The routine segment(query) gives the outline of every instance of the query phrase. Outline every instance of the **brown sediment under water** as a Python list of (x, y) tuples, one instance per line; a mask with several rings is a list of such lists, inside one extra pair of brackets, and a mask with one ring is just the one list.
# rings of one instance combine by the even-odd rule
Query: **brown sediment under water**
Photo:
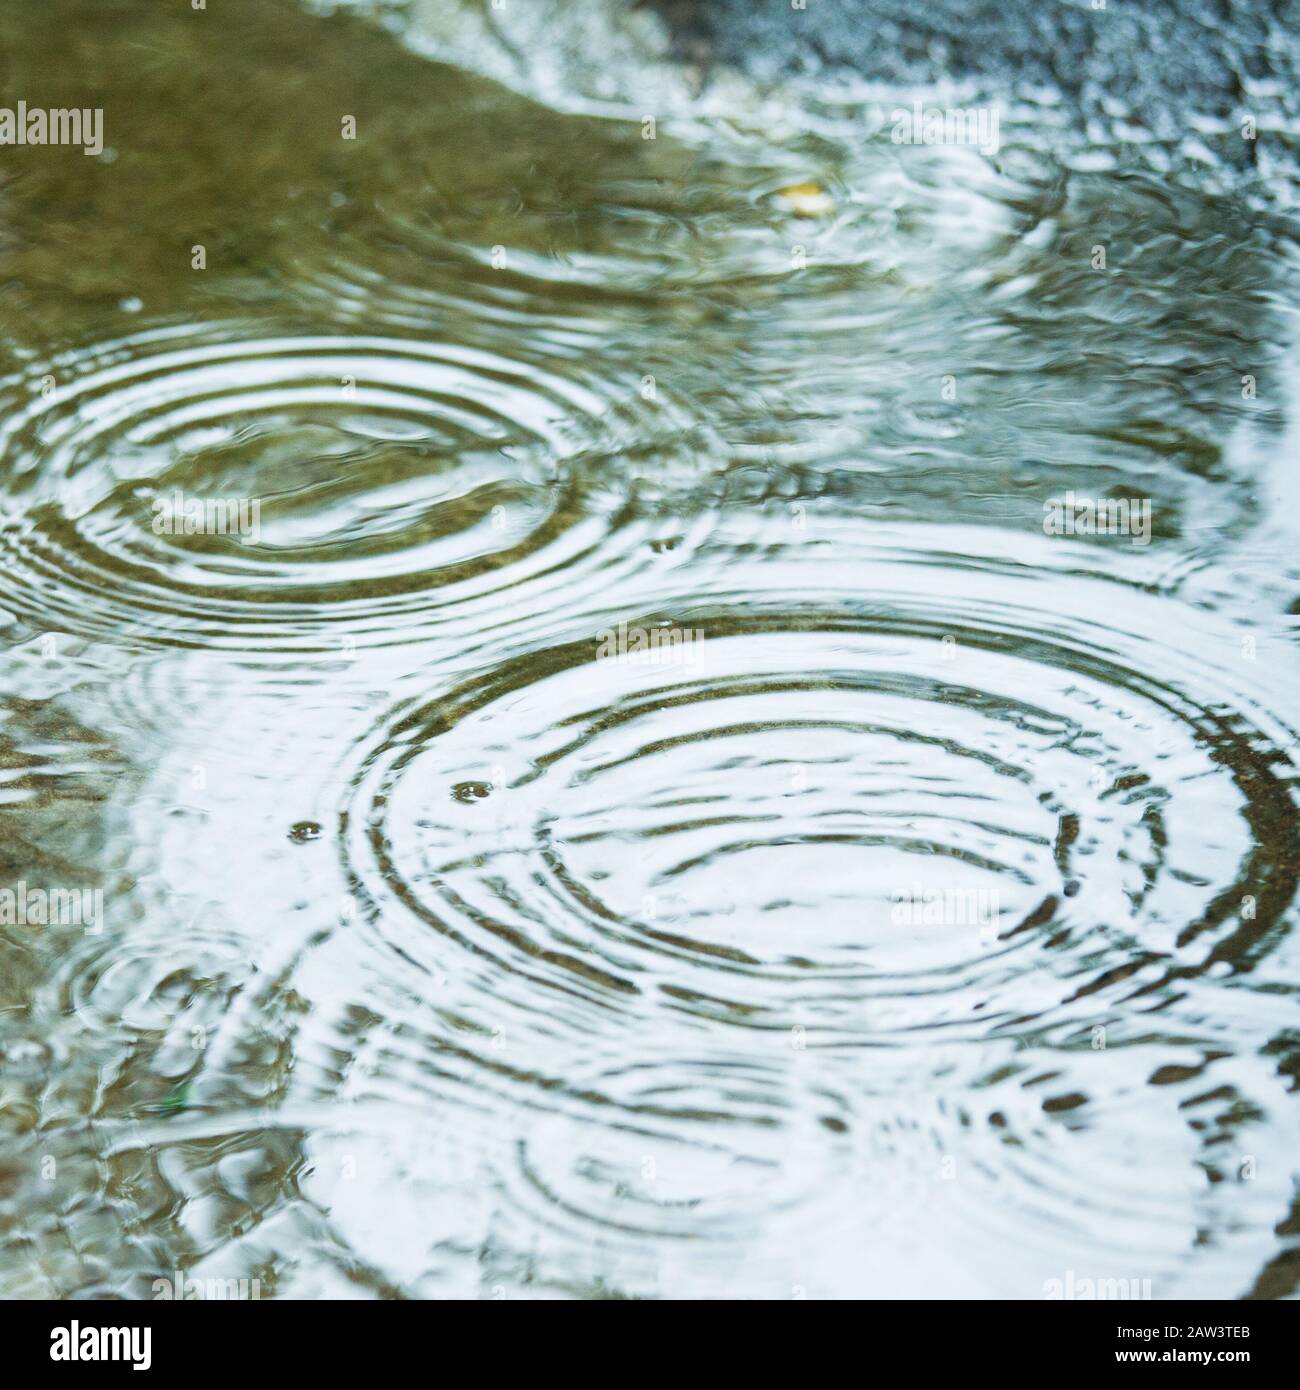
[(103, 110), (103, 148), (0, 145), (0, 1295), (150, 1297), (154, 1279), (257, 1279), (262, 1296), (1043, 1296), (1055, 1280), (1149, 1280), (1154, 1297), (1295, 1294), (1300, 1023), (1297, 933), (1298, 259), (1285, 178), (1252, 182), (1214, 157), (1174, 169), (1124, 148), (1079, 152), (1044, 108), (1003, 115), (998, 150), (899, 142), (868, 95), (783, 110), (722, 81), (660, 118), (499, 82), (368, 13), (312, 11), (276, 0), (190, 7), (53, 0), (5, 9), (4, 102)]

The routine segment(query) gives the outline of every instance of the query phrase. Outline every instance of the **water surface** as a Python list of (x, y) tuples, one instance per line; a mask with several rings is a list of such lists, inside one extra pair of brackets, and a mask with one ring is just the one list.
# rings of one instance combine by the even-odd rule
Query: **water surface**
[[(655, 139), (617, 61), (584, 92), (561, 34), (520, 64), (513, 30), (432, 42), (427, 17), (228, 0), (207, 10), (47, 0), (42, 16), (6, 5), (6, 100), (104, 108), (106, 150), (0, 148), (0, 585), (4, 883), (103, 890), (101, 924), (0, 924), (0, 1291), (9, 1296), (149, 1296), (154, 1278), (258, 1278), (264, 1296), (1041, 1296), (1052, 1279), (1149, 1279), (1153, 1296), (1289, 1296), (1297, 1284), (1296, 609), (1296, 253), (1285, 176), (1243, 173), (1210, 131), (1196, 161), (1080, 133), (1051, 103), (1007, 105), (999, 153), (891, 142), (888, 93), (762, 92), (723, 72), (702, 89), (654, 69)], [(1043, 505), (1065, 493), (1150, 503), (1150, 537), (1046, 535)], [(257, 501), (259, 535), (159, 531), (158, 503), (180, 496)]]

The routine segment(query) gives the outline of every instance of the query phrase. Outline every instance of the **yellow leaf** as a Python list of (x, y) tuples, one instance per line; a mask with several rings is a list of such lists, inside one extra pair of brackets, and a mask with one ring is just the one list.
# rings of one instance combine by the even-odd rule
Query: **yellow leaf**
[(785, 209), (797, 216), (809, 218), (823, 216), (833, 210), (834, 203), (830, 195), (818, 184), (811, 182), (805, 182), (785, 187), (778, 191), (777, 198)]

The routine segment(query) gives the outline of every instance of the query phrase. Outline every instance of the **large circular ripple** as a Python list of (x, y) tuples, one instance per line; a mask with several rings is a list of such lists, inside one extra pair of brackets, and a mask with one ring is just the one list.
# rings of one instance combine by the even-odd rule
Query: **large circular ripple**
[(1169, 991), (1218, 965), (1245, 970), (1268, 947), (1295, 892), (1291, 766), (1268, 732), (1231, 708), (1208, 675), (1198, 699), (1156, 659), (1150, 676), (1120, 653), (1082, 646), (1072, 635), (962, 625), (899, 612), (863, 615), (703, 611), (677, 621), (693, 638), (664, 652), (610, 658), (593, 638), (509, 659), (433, 702), (401, 705), (377, 735), (353, 781), (341, 823), (348, 871), (365, 926), (408, 962), (479, 991), (501, 1029), (638, 1027), (650, 1009), (747, 1028), (790, 1029), (795, 1040), (960, 1038), (1039, 1024), (1093, 1024), (1108, 998)]
[[(315, 650), (407, 643), (435, 625), (459, 621), (475, 633), (500, 623), (513, 610), (546, 609), (545, 586), (562, 582), (575, 593), (613, 562), (604, 545), (613, 524), (602, 488), (611, 456), (632, 440), (645, 447), (669, 418), (661, 411), (654, 429), (639, 419), (637, 383), (592, 382), (482, 352), (397, 338), (306, 336), (231, 341), (189, 330), (157, 330), (43, 363), (4, 383), (9, 407), (2, 440), (11, 501), (0, 515), (4, 607), (33, 626), (168, 645)], [(530, 605), (504, 591), (529, 582), (543, 586)], [(634, 543), (613, 548), (619, 555), (640, 554)], [(490, 613), (473, 601), (491, 597)]]

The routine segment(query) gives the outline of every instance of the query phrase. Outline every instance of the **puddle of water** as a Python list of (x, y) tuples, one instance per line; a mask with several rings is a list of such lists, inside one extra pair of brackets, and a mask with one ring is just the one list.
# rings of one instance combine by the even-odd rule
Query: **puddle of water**
[[(1011, 92), (998, 152), (893, 141), (883, 93), (763, 92), (722, 71), (696, 96), (644, 14), (589, 87), (559, 32), (533, 68), (510, 60), (534, 39), (476, 7), (335, 14), (231, 0), (219, 14), (50, 0), (60, 24), (15, 23), (8, 85), (31, 105), (103, 107), (105, 151), (3, 147), (0, 338), (3, 882), (0, 897), (0, 1290), (9, 1295), (148, 1295), (155, 1278), (255, 1279), (271, 1294), (1041, 1296), (1052, 1279), (1150, 1279), (1155, 1297), (1294, 1292), (1295, 820), (1294, 228), (1279, 184), (1221, 162), (1160, 170), (1149, 151), (1071, 144), (1070, 122), (1026, 119)], [(656, 92), (653, 125), (625, 85), (640, 70)]]

